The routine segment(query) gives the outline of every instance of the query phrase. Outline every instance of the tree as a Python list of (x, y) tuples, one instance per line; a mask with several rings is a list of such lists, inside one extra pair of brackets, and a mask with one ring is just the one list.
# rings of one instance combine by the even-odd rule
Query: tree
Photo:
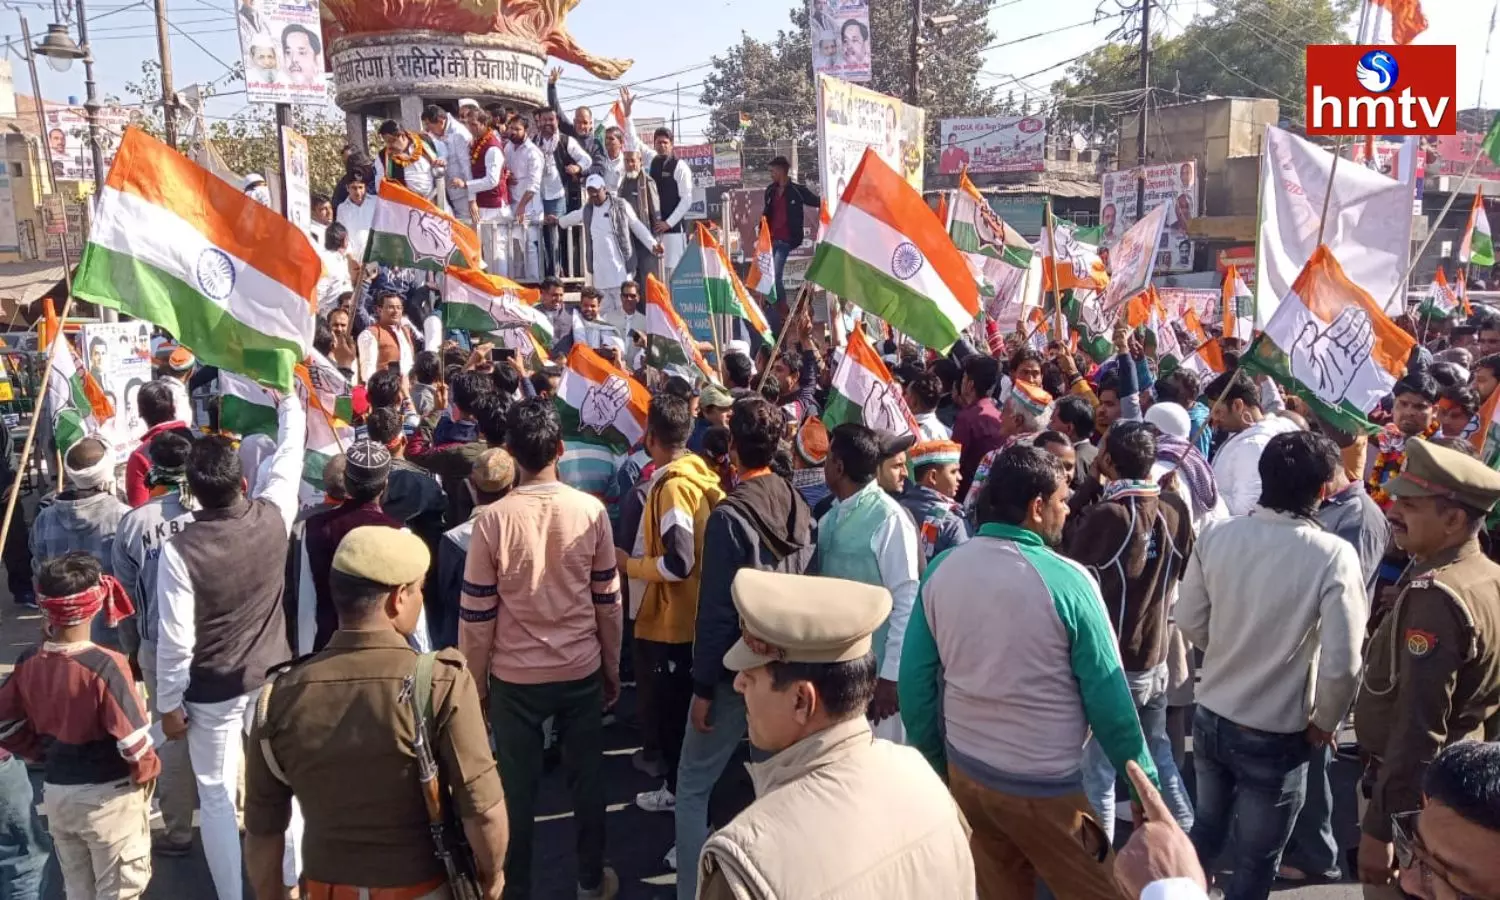
[[(1154, 103), (1201, 98), (1208, 95), (1264, 97), (1279, 100), (1283, 117), (1295, 124), (1303, 121), (1303, 97), (1306, 72), (1304, 47), (1308, 44), (1349, 43), (1346, 30), (1358, 5), (1357, 0), (1222, 0), (1211, 15), (1191, 21), (1175, 38), (1153, 38), (1150, 75)], [(1055, 125), (1108, 141), (1117, 131), (1116, 113), (1141, 106), (1138, 41), (1109, 43), (1082, 55), (1052, 87), (1056, 100)]]
[[(713, 59), (713, 68), (704, 81), (700, 101), (711, 109), (709, 126), (705, 130), (711, 140), (726, 140), (739, 134), (740, 112), (748, 113), (752, 121), (745, 139), (750, 147), (796, 138), (809, 154), (815, 152), (816, 114), (807, 8), (803, 5), (790, 12), (791, 27), (767, 42), (744, 35), (740, 42)], [(983, 49), (995, 40), (985, 17), (994, 0), (924, 0), (923, 11), (926, 16), (956, 15), (957, 23), (938, 34), (926, 29), (921, 61), (919, 104), (927, 110), (929, 156), (937, 151), (938, 122), (944, 117), (990, 115), (1000, 110), (994, 91), (979, 84)], [(870, 4), (872, 79), (867, 88), (905, 99), (909, 88), (913, 0), (889, 0)]]
[[(210, 122), (206, 134), (226, 165), (240, 175), (258, 173), (269, 179), (279, 174), (279, 136), (276, 129), (274, 104), (253, 104), (228, 119)], [(344, 172), (341, 150), (347, 139), (344, 120), (326, 109), (292, 106), (292, 127), (307, 139), (309, 144), (309, 182), (311, 192), (329, 195)], [(141, 116), (134, 122), (155, 137), (162, 138), (165, 132), (160, 89), (160, 64), (154, 60), (143, 60), (141, 81), (126, 82), (125, 90), (139, 100)], [(178, 149), (187, 152), (191, 137), (191, 112), (180, 109), (178, 113)], [(242, 65), (238, 64), (228, 83), (242, 80)], [(211, 89), (202, 92), (205, 100), (214, 95)]]

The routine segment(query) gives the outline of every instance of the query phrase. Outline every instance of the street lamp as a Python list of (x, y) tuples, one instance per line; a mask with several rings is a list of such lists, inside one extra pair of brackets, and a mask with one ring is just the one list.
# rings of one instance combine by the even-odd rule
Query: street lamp
[(35, 50), (37, 54), (46, 58), (48, 64), (54, 71), (65, 72), (71, 68), (73, 60), (84, 58), (85, 54), (74, 42), (65, 24), (54, 23), (49, 25), (47, 33)]

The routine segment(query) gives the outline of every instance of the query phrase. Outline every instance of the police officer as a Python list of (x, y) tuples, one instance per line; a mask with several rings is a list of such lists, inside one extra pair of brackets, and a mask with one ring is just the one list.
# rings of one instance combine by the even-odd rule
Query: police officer
[(1410, 441), (1404, 471), (1386, 485), (1394, 501), (1387, 513), (1396, 543), (1412, 560), (1397, 585), (1397, 598), (1369, 641), (1365, 674), (1355, 706), (1357, 738), (1367, 760), (1358, 865), (1367, 898), (1400, 897), (1394, 878), (1392, 816), (1420, 808), (1423, 771), (1444, 746), (1469, 737), (1482, 738), (1484, 722), (1500, 710), (1500, 567), (1483, 555), (1477, 535), (1500, 496), (1500, 474), (1469, 455), (1422, 440)]
[(874, 738), (865, 712), (874, 692), (877, 669), (870, 635), (889, 615), (893, 600), (885, 588), (844, 580), (741, 569), (730, 589), (742, 622), (742, 637), (724, 657), (724, 666), (736, 672), (735, 689), (745, 697), (750, 742), (773, 757), (750, 767), (758, 799), (706, 843), (699, 864), (699, 897), (708, 900), (835, 896), (960, 898), (975, 896), (974, 865), (962, 816), (941, 780), (917, 751)]
[[(308, 900), (379, 897), (395, 900), (447, 900), (450, 896), (442, 865), (435, 856), (413, 748), (415, 721), (402, 689), (419, 662), (407, 639), (417, 625), (430, 557), (425, 544), (410, 532), (380, 525), (354, 528), (338, 545), (329, 582), (340, 625), (323, 652), (288, 665), (266, 688), (249, 746), (245, 809), (245, 856), (252, 884), (260, 897), (280, 896), (282, 839), (295, 795), (307, 822), (302, 847)], [(486, 900), (501, 897), (507, 823), (503, 794), (474, 683), (461, 654), (451, 649), (438, 653), (431, 674), (431, 745), (445, 791), (473, 850), (480, 887)]]

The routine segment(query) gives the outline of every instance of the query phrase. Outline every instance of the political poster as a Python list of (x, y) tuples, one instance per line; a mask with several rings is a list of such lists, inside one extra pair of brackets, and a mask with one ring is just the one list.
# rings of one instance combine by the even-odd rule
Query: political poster
[(1203, 323), (1220, 323), (1222, 319), (1219, 307), (1221, 300), (1221, 293), (1219, 289), (1206, 289), (1158, 287), (1157, 293), (1172, 320), (1180, 320), (1186, 310), (1191, 309)]
[(871, 41), (868, 0), (809, 0), (809, 27), (814, 73), (825, 74), (851, 82), (868, 82), (871, 78)]
[(714, 175), (717, 185), (723, 187), (738, 185), (742, 179), (742, 158), (739, 144), (729, 142), (713, 143), (714, 161)]
[[(52, 176), (58, 180), (91, 180), (95, 178), (90, 144), (87, 112), (81, 107), (66, 106), (49, 106), (44, 112), (52, 160)], [(98, 133), (106, 173), (111, 164), (130, 119), (129, 113), (117, 107), (105, 106), (98, 111)]]
[(918, 191), (922, 191), (925, 147), (925, 109), (908, 105), (898, 99), (825, 75), (817, 77), (819, 161), (819, 174), (830, 216), (835, 213), (841, 196), (867, 148), (873, 149), (880, 158), (898, 172)]
[(939, 174), (955, 175), (967, 169), (969, 175), (981, 174), (1043, 171), (1046, 140), (1046, 124), (1043, 118), (1030, 116), (1002, 116), (998, 117), (943, 119), (939, 131), (942, 146), (938, 169)]
[[(1144, 212), (1148, 213), (1160, 206), (1167, 206), (1168, 210), (1155, 269), (1156, 273), (1181, 273), (1193, 270), (1193, 244), (1187, 233), (1189, 222), (1199, 214), (1199, 190), (1195, 160), (1144, 167)], [(1137, 168), (1105, 173), (1102, 179), (1100, 207), (1100, 224), (1103, 230), (1102, 246), (1110, 250), (1121, 240), (1126, 230), (1140, 218), (1137, 212), (1137, 186), (1143, 169)]]
[(675, 157), (691, 169), (693, 181), (693, 191), (692, 202), (686, 215), (686, 219), (705, 219), (709, 217), (708, 190), (716, 186), (715, 169), (715, 151), (712, 143), (689, 145), (676, 145), (673, 152)]
[(136, 400), (139, 389), (153, 379), (151, 352), (152, 326), (144, 322), (87, 324), (80, 328), (78, 338), (82, 359), (104, 392), (108, 395), (115, 412), (115, 417), (100, 424), (100, 432), (112, 445), (117, 463), (124, 462), (139, 443), (148, 427), (140, 417)]
[(1149, 285), (1162, 237), (1167, 211), (1166, 205), (1159, 205), (1129, 229), (1110, 253), (1111, 278), (1103, 297), (1103, 311), (1109, 315)]
[(239, 0), (236, 16), (241, 46), (247, 97), (251, 103), (282, 103), (298, 105), (325, 105), (328, 101), (328, 79), (325, 71), (324, 50), (318, 0)]
[(283, 160), (285, 167), (285, 217), (305, 233), (311, 228), (309, 173), (309, 149), (307, 139), (292, 128), (284, 126), (281, 131)]

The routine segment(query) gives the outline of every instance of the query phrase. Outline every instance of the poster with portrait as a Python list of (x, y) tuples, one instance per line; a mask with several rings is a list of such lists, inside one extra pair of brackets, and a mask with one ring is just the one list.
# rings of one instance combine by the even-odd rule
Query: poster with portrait
[[(1187, 233), (1188, 225), (1199, 212), (1199, 190), (1195, 160), (1144, 167), (1144, 212), (1148, 213), (1160, 206), (1167, 206), (1168, 210), (1155, 269), (1156, 273), (1184, 273), (1193, 270), (1193, 244)], [(1100, 225), (1103, 230), (1102, 247), (1112, 249), (1137, 219), (1137, 185), (1142, 168), (1104, 173), (1101, 186)]]
[[(65, 106), (48, 106), (44, 113), (51, 156), (53, 178), (59, 180), (94, 180), (94, 175), (87, 114), (83, 107)], [(129, 113), (115, 106), (102, 106), (98, 112), (99, 139), (106, 173), (111, 164), (130, 119)]]
[(93, 324), (81, 326), (78, 337), (81, 358), (102, 389), (109, 397), (115, 411), (115, 417), (100, 424), (100, 432), (113, 446), (117, 462), (124, 462), (139, 443), (147, 428), (138, 411), (136, 399), (140, 388), (152, 380), (151, 337), (153, 328), (149, 323), (137, 321), (125, 323)]
[(868, 82), (871, 78), (871, 41), (868, 0), (809, 0), (809, 27), (814, 73), (833, 76), (851, 82)]
[(1149, 284), (1158, 254), (1167, 208), (1164, 204), (1151, 211), (1145, 218), (1131, 226), (1110, 254), (1111, 279), (1103, 294), (1102, 309), (1106, 315), (1114, 313), (1120, 306), (1145, 289)]
[(309, 149), (307, 139), (292, 128), (283, 126), (281, 130), (283, 159), (285, 164), (286, 218), (306, 234), (311, 227), (309, 172)]
[(998, 116), (996, 117), (945, 119), (940, 123), (939, 136), (942, 143), (938, 170), (940, 174), (955, 175), (967, 168), (970, 174), (1043, 171), (1046, 142), (1046, 123), (1043, 118), (1031, 116)]
[(867, 148), (871, 149), (920, 193), (923, 186), (925, 143), (925, 110), (889, 96), (824, 75), (817, 77), (819, 161), (819, 173), (829, 214), (835, 214), (840, 198)]
[(320, 20), (319, 3), (314, 0), (237, 0), (236, 19), (240, 39), (247, 95), (250, 102), (322, 105), (328, 103), (328, 79), (325, 73), (324, 48)]

